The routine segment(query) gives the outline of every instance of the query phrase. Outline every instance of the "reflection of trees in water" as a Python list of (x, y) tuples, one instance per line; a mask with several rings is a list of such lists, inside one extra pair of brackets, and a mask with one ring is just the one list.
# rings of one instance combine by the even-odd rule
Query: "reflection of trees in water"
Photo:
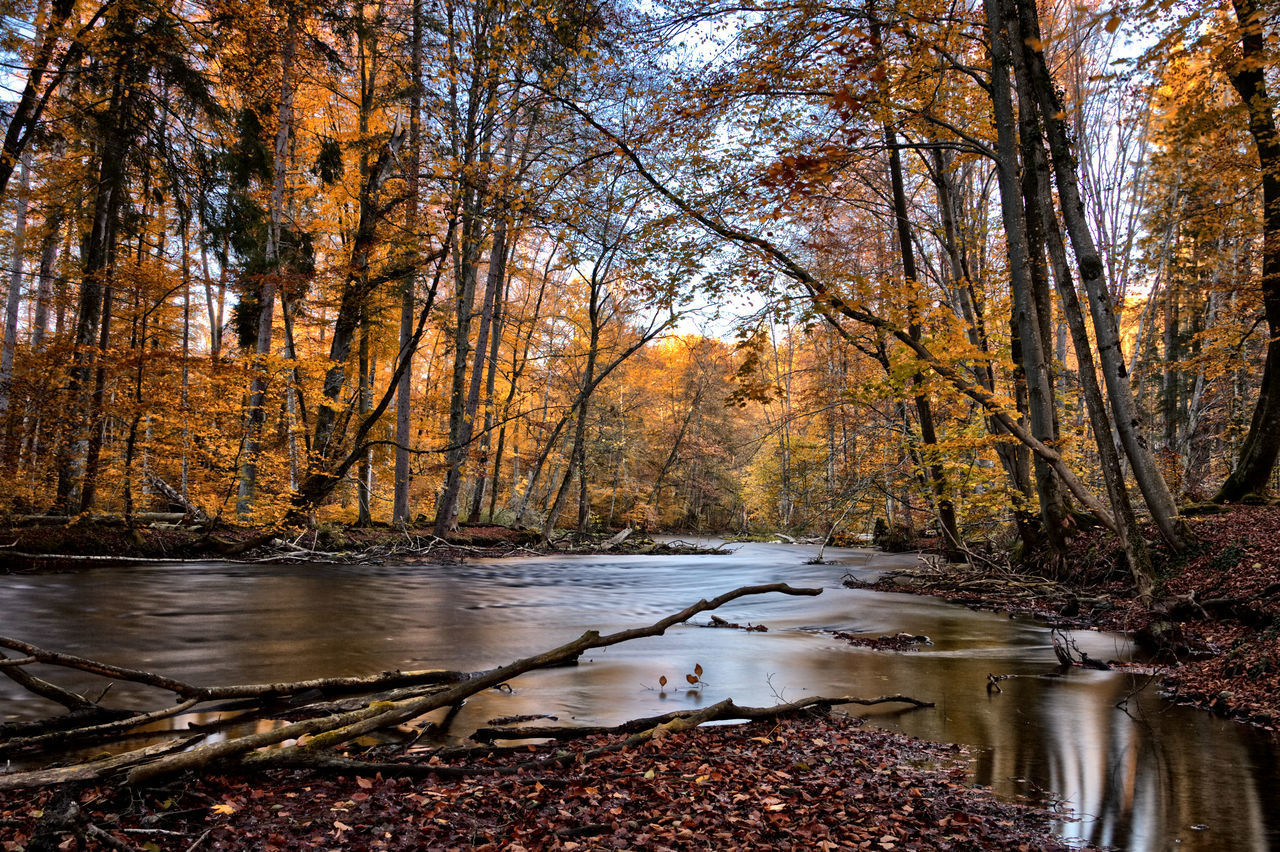
[[(972, 745), (971, 770), (975, 782), (993, 787), (1004, 797), (1058, 795), (1080, 822), (1063, 821), (1057, 829), (1067, 837), (1128, 850), (1184, 850), (1268, 849), (1268, 813), (1280, 813), (1280, 788), (1274, 747), (1252, 732), (1192, 710), (1168, 707), (1150, 689), (1130, 701), (1132, 718), (1113, 706), (1133, 689), (1131, 680), (1123, 675), (1072, 671), (1062, 678), (1043, 677), (1055, 667), (1047, 652), (1043, 665), (1017, 661), (1008, 664), (986, 657), (941, 657), (926, 651), (915, 654), (858, 653), (861, 678), (888, 677), (905, 691), (939, 701), (937, 711), (903, 714), (890, 723), (912, 735)], [(1003, 682), (1004, 693), (989, 697), (983, 691), (986, 675), (995, 666), (1000, 672), (1023, 675)], [(930, 694), (928, 684), (951, 684), (945, 696)]]
[[(1040, 748), (1048, 747), (1046, 758), (1051, 788), (1064, 792), (1081, 821), (1061, 824), (1061, 833), (1097, 844), (1127, 849), (1178, 849), (1192, 850), (1267, 849), (1266, 820), (1258, 785), (1275, 791), (1273, 779), (1258, 777), (1247, 743), (1257, 738), (1247, 731), (1232, 731), (1242, 736), (1215, 736), (1211, 729), (1222, 724), (1203, 713), (1167, 708), (1151, 693), (1131, 699), (1132, 718), (1113, 707), (1132, 688), (1127, 677), (1072, 673), (1071, 681), (1039, 694), (1040, 713), (1049, 731)], [(1269, 776), (1275, 773), (1274, 761), (1267, 760)], [(1191, 830), (1197, 824), (1208, 826), (1205, 830)]]

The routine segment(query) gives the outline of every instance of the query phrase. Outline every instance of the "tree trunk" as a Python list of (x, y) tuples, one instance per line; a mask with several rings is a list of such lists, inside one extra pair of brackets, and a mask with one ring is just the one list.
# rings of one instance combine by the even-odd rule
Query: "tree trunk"
[(1141, 420), (1128, 379), (1117, 321), (1105, 280), (1105, 271), (1086, 219), (1075, 163), (1068, 140), (1063, 111), (1041, 48), (1038, 16), (1033, 0), (1011, 0), (1019, 15), (1009, 21), (1013, 44), (1021, 45), (1027, 68), (1027, 85), (1031, 88), (1045, 126), (1062, 213), (1075, 255), (1082, 282), (1088, 295), (1100, 361), (1117, 432), (1153, 519), (1165, 540), (1176, 549), (1184, 547), (1183, 534), (1174, 500), (1141, 433)]
[(1266, 494), (1280, 448), (1280, 136), (1277, 132), (1273, 100), (1267, 87), (1266, 71), (1273, 63), (1264, 25), (1264, 14), (1254, 0), (1232, 0), (1240, 36), (1241, 56), (1226, 69), (1229, 80), (1247, 109), (1249, 130), (1258, 154), (1262, 188), (1263, 224), (1261, 289), (1269, 334), (1258, 399), (1235, 468), (1214, 498), (1218, 502), (1236, 501), (1251, 493)]
[[(519, 381), (528, 362), (528, 356), (538, 321), (541, 316), (541, 310), (548, 283), (548, 273), (544, 270), (532, 314), (529, 318), (529, 332), (525, 337), (518, 356), (514, 346), (512, 350), (512, 363), (508, 391), (502, 410), (502, 418), (504, 425), (500, 428), (493, 463), (493, 471), (489, 510), (491, 518), (495, 516), (497, 500), (501, 481), (500, 476), (507, 431), (505, 421), (508, 417), (517, 392)], [(518, 456), (513, 462), (513, 485), (518, 479)], [(518, 524), (522, 518), (518, 515), (514, 521)]]
[[(506, 256), (504, 234), (504, 250), (503, 254), (504, 278), (502, 288), (493, 307), (493, 316), (490, 334), (487, 375), (485, 389), (485, 415), (481, 438), (480, 457), (469, 519), (470, 523), (479, 523), (486, 492), (491, 433), (494, 425), (494, 412), (496, 376), (501, 343), (508, 280), (505, 274)], [(494, 521), (492, 507), (490, 513), (490, 522)]]
[(253, 371), (245, 420), (245, 434), (241, 455), (240, 475), (236, 511), (242, 518), (248, 516), (252, 508), (257, 488), (257, 465), (261, 439), (266, 417), (266, 395), (269, 379), (267, 361), (271, 351), (277, 282), (280, 271), (280, 246), (293, 119), (293, 107), (295, 90), (294, 69), (300, 25), (297, 13), (291, 9), (287, 20), (281, 64), (282, 71), (273, 159), (273, 184), (270, 198), (269, 221), (265, 254), (266, 271), (260, 278), (258, 323), (253, 361)]
[[(1011, 59), (1005, 42), (1000, 0), (985, 0), (992, 64), (991, 95), (997, 132), (996, 167), (1009, 261), (1010, 286), (1013, 299), (1014, 323), (1021, 349), (1021, 361), (1027, 385), (1029, 416), (1032, 436), (1051, 447), (1055, 440), (1052, 389), (1033, 289), (1026, 220), (1019, 171), (1017, 134), (1009, 80)], [(1065, 550), (1064, 536), (1067, 513), (1060, 491), (1045, 460), (1038, 456), (1035, 460), (1036, 486), (1048, 545), (1058, 554)]]
[(29, 199), (30, 165), (28, 156), (23, 160), (20, 180), (19, 193), (16, 203), (14, 228), (12, 236), (12, 253), (8, 292), (6, 302), (3, 348), (0, 352), (0, 420), (8, 414), (11, 398), (11, 388), (18, 329), (18, 319), (23, 281), (25, 240)]
[[(85, 418), (82, 424), (73, 424), (72, 433), (65, 436), (59, 446), (58, 475), (54, 512), (68, 512), (70, 506), (77, 464), (78, 445), (85, 430), (91, 431), (96, 425), (92, 400), (85, 399), (95, 359), (93, 348), (97, 344), (104, 307), (110, 300), (110, 266), (116, 221), (125, 190), (125, 161), (131, 134), (128, 113), (132, 107), (131, 86), (135, 85), (132, 55), (120, 58), (116, 69), (111, 101), (109, 130), (99, 152), (98, 173), (90, 230), (82, 254), (83, 273), (74, 343), (75, 347), (68, 385), (68, 400), (72, 406), (84, 406)], [(122, 11), (117, 23), (123, 36), (132, 36), (136, 28), (134, 17)], [(81, 506), (85, 495), (82, 487)]]
[(53, 298), (58, 254), (58, 246), (64, 218), (60, 210), (52, 209), (46, 213), (44, 225), (45, 232), (42, 238), (40, 267), (32, 332), (32, 345), (36, 350), (42, 347), (49, 332), (49, 307)]
[(402, 372), (396, 393), (395, 460), (392, 523), (403, 524), (409, 523), (410, 453), (412, 374), (412, 360), (415, 353), (408, 346), (413, 330), (417, 268), (416, 248), (420, 214), (419, 199), (420, 172), (422, 157), (421, 127), (423, 62), (422, 49), (423, 27), (423, 0), (412, 0), (412, 38), (410, 72), (411, 89), (406, 184), (407, 191), (406, 230), (410, 241), (408, 270), (402, 283), (401, 313), (399, 342), (401, 357), (410, 365)]
[[(948, 562), (962, 562), (966, 561), (953, 502), (950, 498), (944, 470), (937, 447), (937, 437), (931, 402), (924, 386), (924, 377), (918, 372), (913, 375), (914, 399), (924, 447), (924, 462), (943, 540), (944, 555)], [(883, 131), (889, 155), (889, 167), (894, 211), (904, 278), (909, 289), (914, 292), (921, 288), (915, 258), (905, 192), (900, 152), (896, 134), (889, 122), (884, 122)], [(921, 330), (918, 323), (913, 322), (910, 331), (913, 337), (920, 340)], [(873, 20), (872, 26), (873, 38), (879, 40), (879, 23)]]
[[(358, 511), (357, 525), (367, 527), (372, 523), (371, 505), (373, 481), (372, 447), (363, 449), (357, 473)], [(372, 408), (372, 374), (368, 322), (361, 325), (358, 361), (359, 365), (359, 410), (362, 417), (367, 417)]]

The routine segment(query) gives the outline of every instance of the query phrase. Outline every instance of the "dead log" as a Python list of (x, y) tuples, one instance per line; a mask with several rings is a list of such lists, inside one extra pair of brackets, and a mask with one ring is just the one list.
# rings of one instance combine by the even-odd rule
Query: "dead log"
[[(580, 739), (588, 736), (626, 734), (635, 733), (691, 715), (694, 711), (682, 710), (656, 716), (631, 720), (615, 726), (577, 726), (482, 727), (471, 734), (470, 739), (480, 742), (490, 743), (496, 740), (533, 739), (540, 738), (562, 740)], [(892, 703), (904, 703), (920, 708), (931, 707), (935, 704), (903, 695), (894, 695), (867, 699), (851, 697), (833, 698), (816, 697), (767, 708), (740, 707), (731, 702), (722, 712), (727, 715), (716, 716), (715, 721), (753, 721), (778, 718), (811, 709), (825, 711), (835, 706), (854, 704), (864, 706)]]
[(708, 601), (704, 600), (646, 627), (626, 630), (604, 636), (593, 630), (560, 647), (483, 673), (470, 680), (427, 696), (398, 702), (376, 703), (355, 712), (287, 725), (277, 730), (201, 746), (181, 754), (168, 756), (135, 767), (126, 774), (126, 781), (131, 784), (145, 783), (173, 773), (202, 767), (212, 762), (248, 754), (261, 748), (304, 737), (311, 737), (306, 742), (285, 747), (265, 755), (251, 755), (243, 760), (248, 765), (286, 761), (300, 756), (315, 754), (377, 730), (397, 725), (440, 708), (460, 702), (470, 696), (532, 670), (560, 665), (589, 650), (641, 638), (661, 635), (670, 627), (683, 622), (703, 611), (712, 610), (740, 597), (769, 593), (814, 596), (822, 593), (821, 589), (792, 587), (784, 583), (740, 587)]
[(188, 737), (183, 739), (154, 744), (134, 751), (76, 765), (0, 775), (0, 791), (59, 785), (71, 782), (94, 781), (109, 776), (116, 770), (149, 758), (184, 748), (200, 738)]
[[(738, 588), (710, 600), (703, 600), (648, 626), (626, 630), (603, 636), (593, 630), (557, 648), (477, 674), (441, 673), (386, 673), (372, 677), (226, 687), (201, 687), (161, 675), (46, 650), (15, 639), (0, 636), (0, 646), (15, 650), (36, 661), (66, 666), (116, 679), (124, 679), (168, 690), (185, 701), (242, 698), (265, 700), (273, 696), (300, 692), (307, 688), (349, 687), (371, 692), (397, 678), (444, 679), (423, 695), (421, 686), (407, 687), (412, 693), (387, 700), (374, 700), (352, 710), (297, 721), (272, 730), (202, 744), (181, 753), (160, 755), (149, 748), (121, 755), (109, 762), (73, 767), (70, 773), (22, 772), (4, 776), (5, 788), (39, 786), (69, 780), (98, 780), (124, 773), (129, 783), (143, 783), (178, 772), (217, 763), (237, 763), (244, 766), (277, 765), (296, 759), (307, 759), (367, 733), (396, 726), (437, 709), (456, 706), (470, 696), (532, 670), (560, 665), (576, 660), (583, 652), (639, 638), (661, 635), (670, 627), (744, 596), (772, 593), (813, 596), (821, 593), (821, 589), (793, 587), (779, 583)], [(298, 741), (265, 755), (257, 751), (291, 741)], [(17, 664), (0, 670), (10, 676), (23, 671)], [(174, 708), (164, 708), (144, 715), (167, 714)]]
[(149, 473), (145, 478), (148, 484), (171, 504), (183, 508), (186, 517), (190, 517), (193, 522), (203, 525), (209, 523), (209, 517), (200, 507), (190, 502), (176, 489), (171, 486), (161, 478), (153, 473)]
[(623, 542), (633, 533), (633, 529), (628, 526), (601, 544), (599, 548), (600, 552), (607, 552)]
[(815, 697), (770, 707), (741, 707), (729, 698), (699, 710), (686, 710), (651, 718), (634, 720), (612, 728), (585, 729), (588, 735), (631, 733), (624, 740), (578, 753), (563, 753), (510, 765), (445, 766), (421, 762), (386, 762), (351, 759), (326, 752), (318, 754), (272, 752), (255, 756), (254, 767), (299, 768), (354, 774), (381, 774), (385, 776), (435, 776), (444, 778), (516, 774), (536, 769), (585, 760), (693, 729), (712, 721), (773, 721), (806, 712), (828, 712), (832, 707), (851, 704), (866, 706), (888, 703), (903, 703), (919, 707), (934, 707), (933, 703), (901, 695), (869, 699), (850, 697), (833, 698)]
[[(0, 652), (0, 672), (18, 681), (15, 668), (35, 662), (74, 669), (115, 681), (125, 681), (169, 691), (184, 699), (197, 699), (201, 702), (236, 699), (275, 699), (311, 690), (319, 690), (331, 694), (366, 692), (399, 686), (457, 683), (471, 677), (470, 673), (443, 670), (391, 671), (367, 676), (326, 678), (287, 682), (215, 686), (209, 687), (199, 686), (152, 672), (115, 665), (74, 655), (51, 651), (15, 638), (0, 636), (0, 647), (20, 652), (27, 656), (20, 659), (8, 659)], [(54, 686), (55, 693), (47, 695), (32, 687), (27, 687), (38, 694), (64, 704), (69, 709), (84, 709), (95, 705), (87, 699)], [(40, 681), (42, 688), (53, 685)]]

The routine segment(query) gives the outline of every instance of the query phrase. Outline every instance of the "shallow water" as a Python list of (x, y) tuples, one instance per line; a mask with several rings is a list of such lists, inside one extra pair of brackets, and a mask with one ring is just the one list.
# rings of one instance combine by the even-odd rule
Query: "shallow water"
[[(737, 600), (716, 613), (731, 622), (767, 625), (765, 633), (681, 625), (664, 635), (592, 652), (576, 667), (532, 673), (515, 680), (512, 693), (491, 691), (469, 701), (454, 725), (464, 731), (497, 716), (548, 713), (563, 722), (608, 723), (733, 698), (740, 704), (762, 705), (809, 696), (907, 694), (937, 703), (936, 708), (906, 712), (886, 706), (869, 713), (873, 723), (923, 737), (970, 746), (973, 778), (1007, 796), (1058, 799), (1079, 819), (1057, 826), (1066, 836), (1131, 850), (1260, 850), (1280, 845), (1280, 788), (1275, 744), (1248, 728), (1161, 703), (1143, 676), (1075, 670), (1057, 678), (1050, 631), (1028, 620), (972, 611), (933, 599), (842, 588), (844, 573), (865, 577), (915, 558), (854, 550), (827, 550), (828, 565), (806, 565), (815, 548), (751, 543), (723, 556), (581, 556), (504, 559), (458, 565), (269, 566), (198, 563), (103, 567), (58, 574), (0, 576), (0, 632), (51, 648), (160, 672), (199, 683), (262, 682), (418, 668), (482, 669), (567, 642), (589, 629), (611, 631), (647, 625), (696, 601), (744, 585), (781, 581), (827, 589), (819, 598), (775, 595)], [(934, 644), (901, 654), (852, 647), (829, 636), (834, 630), (875, 635), (905, 632), (930, 636)], [(50, 711), (50, 705), (0, 682), (0, 718), (31, 718)], [(1091, 657), (1127, 659), (1131, 648), (1119, 635), (1078, 631), (1072, 636)], [(144, 698), (143, 690), (118, 683), (110, 692), (116, 704)], [(998, 695), (986, 694), (987, 674), (1016, 674)], [(684, 676), (701, 664), (705, 686), (688, 691)], [(102, 687), (60, 672), (50, 676), (74, 688)], [(1135, 690), (1125, 712), (1114, 706)]]

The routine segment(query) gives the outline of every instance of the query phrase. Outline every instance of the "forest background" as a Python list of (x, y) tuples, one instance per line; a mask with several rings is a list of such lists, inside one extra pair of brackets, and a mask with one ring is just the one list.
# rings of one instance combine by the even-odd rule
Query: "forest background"
[(933, 532), (954, 560), (977, 543), (1020, 539), (1053, 555), (1082, 527), (1105, 526), (1121, 541), (1140, 591), (1153, 579), (1140, 520), (1174, 550), (1187, 544), (1178, 504), (1265, 496), (1280, 440), (1280, 146), (1273, 113), (1274, 9), (1256, 4), (1126, 0), (1115, 6), (1024, 0), (740, 3), (513, 0), (12, 0), (2, 9), (6, 131), (0, 163), (0, 256), (9, 260), (0, 365), (0, 497), (13, 515), (182, 509), (247, 524), (431, 521), (440, 535), (464, 520), (555, 527), (868, 532), (874, 522)]

